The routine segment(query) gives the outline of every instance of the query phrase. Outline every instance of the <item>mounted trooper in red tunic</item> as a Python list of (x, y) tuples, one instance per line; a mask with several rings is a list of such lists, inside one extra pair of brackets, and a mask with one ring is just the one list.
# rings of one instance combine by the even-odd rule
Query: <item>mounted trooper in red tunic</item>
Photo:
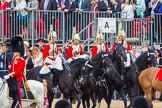
[(74, 60), (80, 58), (88, 59), (90, 57), (86, 54), (85, 53), (81, 44), (80, 43), (80, 38), (79, 34), (75, 34), (72, 39), (72, 44), (68, 46), (66, 56), (67, 62), (69, 63)]
[(91, 53), (91, 57), (92, 57), (96, 56), (99, 52), (109, 52), (109, 49), (107, 44), (105, 43), (104, 42), (104, 37), (102, 33), (100, 33), (99, 27), (98, 30), (96, 37), (96, 41), (93, 47), (92, 48)]
[(117, 40), (112, 46), (112, 51), (114, 51), (116, 47), (116, 45), (120, 43), (121, 44), (122, 44), (125, 49), (125, 50), (127, 54), (127, 60), (128, 61), (124, 62), (124, 66), (125, 68), (130, 67), (132, 61), (133, 63), (135, 60), (135, 59), (130, 52), (131, 51), (131, 47), (129, 43), (129, 41), (128, 43), (125, 39), (125, 35), (126, 37), (124, 30), (122, 30), (122, 23), (120, 23), (119, 26), (119, 28)]
[(54, 88), (55, 86), (54, 91), (54, 98), (58, 98), (58, 96), (59, 98), (58, 93), (60, 93), (60, 89), (59, 91), (57, 80), (58, 74), (62, 73), (63, 69), (62, 60), (59, 54), (59, 49), (57, 43), (56, 45), (57, 36), (56, 32), (52, 30), (50, 30), (50, 32), (48, 36), (48, 40), (49, 42), (48, 44), (44, 46), (43, 51), (44, 66), (43, 67), (41, 70), (41, 71), (46, 73), (51, 72), (54, 74)]
[(58, 49), (58, 45), (56, 44), (57, 36), (56, 32), (54, 31), (50, 32), (50, 34), (48, 35), (48, 39), (49, 43), (46, 45), (45, 46), (43, 50), (43, 54), (44, 64), (50, 68), (51, 69), (55, 68), (56, 69), (59, 71), (62, 71), (63, 69), (62, 63), (62, 59), (58, 56), (59, 52)]

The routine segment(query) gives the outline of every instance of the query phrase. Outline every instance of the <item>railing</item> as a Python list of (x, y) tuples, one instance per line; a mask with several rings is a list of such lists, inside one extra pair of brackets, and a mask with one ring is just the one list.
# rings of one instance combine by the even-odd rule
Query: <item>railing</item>
[[(116, 31), (113, 33), (104, 33), (105, 39), (108, 43), (110, 45), (114, 42), (117, 35), (119, 22), (122, 22), (123, 28), (124, 29), (126, 33), (126, 37), (129, 38), (135, 37), (140, 38), (138, 45), (141, 45), (142, 41), (150, 41), (151, 46), (152, 45), (154, 41), (160, 44), (162, 43), (162, 36), (161, 38), (162, 32), (162, 14), (155, 14), (154, 18), (147, 17), (149, 18), (140, 18), (128, 19), (126, 13), (123, 13), (109, 14), (105, 12), (80, 12), (82, 13), (74, 12), (67, 12), (69, 13), (54, 11), (40, 11), (42, 10), (32, 11), (28, 12), (27, 18), (22, 17), (18, 16), (20, 12), (7, 10), (8, 11), (0, 11), (0, 38), (3, 42), (7, 39), (9, 39), (13, 36), (19, 35), (23, 37), (24, 39), (25, 40), (30, 41), (32, 45), (34, 45), (37, 39), (41, 38), (47, 40), (47, 36), (49, 32), (50, 25), (52, 24), (53, 26), (53, 30), (57, 32), (58, 36), (58, 43), (63, 45), (65, 41), (70, 41), (72, 37), (72, 27), (76, 27), (77, 31), (80, 35), (81, 41), (85, 43), (89, 40), (89, 38), (93, 39), (95, 40), (98, 23), (98, 18), (115, 18), (116, 22)], [(87, 45), (89, 50), (89, 41)]]

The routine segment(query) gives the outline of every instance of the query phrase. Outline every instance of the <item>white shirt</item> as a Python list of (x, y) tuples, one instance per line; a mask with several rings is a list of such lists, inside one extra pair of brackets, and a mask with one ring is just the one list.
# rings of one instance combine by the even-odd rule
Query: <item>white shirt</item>
[(44, 3), (44, 10), (47, 10), (47, 8), (49, 0), (45, 0)]
[[(122, 11), (123, 12), (125, 13), (122, 14), (122, 18), (127, 18), (128, 20), (132, 20), (134, 18), (134, 14), (133, 5), (126, 5)], [(124, 4), (123, 3), (121, 7), (124, 7), (122, 6), (126, 4)]]
[(156, 2), (153, 2), (153, 6), (154, 6), (151, 11), (151, 17), (154, 18), (154, 14), (155, 14), (154, 10), (156, 7), (159, 1), (159, 0), (155, 3)]
[(27, 7), (26, 1), (24, 0), (20, 1), (22, 2), (17, 2), (16, 4), (16, 8), (15, 6), (14, 10), (18, 10), (21, 14), (23, 16), (27, 15), (29, 13), (25, 11), (24, 8)]
[(43, 56), (41, 52), (38, 56), (33, 59), (32, 57), (32, 59), (34, 66), (35, 67), (44, 65), (43, 64), (43, 60), (42, 56)]
[(72, 45), (73, 50), (73, 54), (75, 52), (80, 52), (80, 45), (79, 44), (77, 45)]
[(105, 51), (105, 44), (103, 42), (100, 46), (100, 44), (97, 45), (97, 50), (98, 48), (97, 53), (99, 53), (101, 51)]
[(45, 58), (44, 63), (47, 64), (45, 63), (49, 64), (48, 67), (52, 68), (50, 69), (55, 68), (59, 70), (63, 70), (62, 61), (62, 59), (58, 56), (54, 59), (56, 60), (51, 60), (54, 58), (51, 56), (49, 56)]

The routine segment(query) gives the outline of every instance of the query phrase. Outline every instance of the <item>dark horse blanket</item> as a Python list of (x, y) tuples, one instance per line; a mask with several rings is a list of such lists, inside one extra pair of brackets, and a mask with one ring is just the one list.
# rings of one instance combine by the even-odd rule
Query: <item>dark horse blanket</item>
[(161, 67), (155, 78), (157, 80), (162, 80), (162, 69)]

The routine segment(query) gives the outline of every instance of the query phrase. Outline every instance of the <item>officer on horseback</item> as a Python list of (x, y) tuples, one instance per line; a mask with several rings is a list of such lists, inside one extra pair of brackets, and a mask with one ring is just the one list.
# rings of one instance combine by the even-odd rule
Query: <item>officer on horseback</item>
[(96, 37), (96, 41), (93, 47), (92, 46), (91, 55), (92, 57), (96, 56), (99, 52), (109, 52), (109, 49), (107, 44), (105, 43), (104, 42), (104, 37), (102, 33), (100, 32), (100, 28), (98, 28)]
[(59, 54), (58, 51), (59, 53), (58, 49), (58, 45), (55, 43), (57, 38), (57, 35), (55, 31), (52, 31), (49, 35), (49, 42), (44, 48), (43, 52), (44, 64), (50, 68), (51, 69), (55, 69), (56, 72), (59, 72), (63, 70), (62, 61), (62, 59), (57, 55)]
[(125, 33), (123, 29), (122, 31), (122, 25), (119, 25), (119, 28), (117, 40), (112, 46), (112, 51), (114, 51), (116, 47), (116, 45), (120, 43), (121, 44), (122, 44), (125, 49), (127, 56), (127, 60), (128, 61), (124, 62), (124, 69), (122, 73), (121, 71), (121, 76), (124, 77), (124, 73), (128, 71), (131, 64), (132, 63), (136, 60), (135, 59), (132, 54), (131, 51), (131, 47), (129, 43), (129, 41), (128, 43), (125, 39)]
[[(15, 94), (12, 94), (13, 102), (11, 106), (11, 108), (15, 108), (15, 107), (17, 103), (18, 100), (20, 108), (22, 108), (21, 97), (20, 87), (22, 86), (22, 81), (24, 77), (24, 73), (25, 65), (26, 64), (24, 59), (22, 57), (24, 54), (24, 45), (23, 40), (20, 36), (16, 36), (12, 38), (11, 41), (11, 47), (14, 54), (14, 57), (11, 62), (10, 73), (14, 73), (13, 75), (9, 75), (12, 77), (9, 82), (12, 87), (16, 89), (16, 92), (11, 92)], [(12, 78), (12, 82), (11, 80)], [(13, 85), (14, 84), (16, 85)]]
[(43, 54), (44, 64), (45, 66), (43, 67), (49, 67), (50, 71), (54, 74), (54, 98), (58, 98), (58, 96), (59, 98), (58, 93), (60, 93), (60, 90), (59, 90), (57, 82), (58, 78), (57, 79), (58, 75), (58, 74), (62, 73), (63, 69), (62, 62), (62, 60), (60, 56), (58, 56), (59, 52), (58, 45), (56, 44), (57, 36), (56, 32), (52, 30), (52, 26), (50, 29), (50, 34), (49, 32), (48, 39), (49, 43), (46, 45), (45, 46), (43, 49)]
[(88, 59), (89, 57), (89, 55), (85, 54), (85, 53), (81, 44), (80, 43), (80, 38), (79, 34), (75, 34), (72, 39), (72, 41), (71, 45), (68, 46), (66, 56), (67, 61), (70, 65), (70, 62), (76, 59), (81, 58)]

